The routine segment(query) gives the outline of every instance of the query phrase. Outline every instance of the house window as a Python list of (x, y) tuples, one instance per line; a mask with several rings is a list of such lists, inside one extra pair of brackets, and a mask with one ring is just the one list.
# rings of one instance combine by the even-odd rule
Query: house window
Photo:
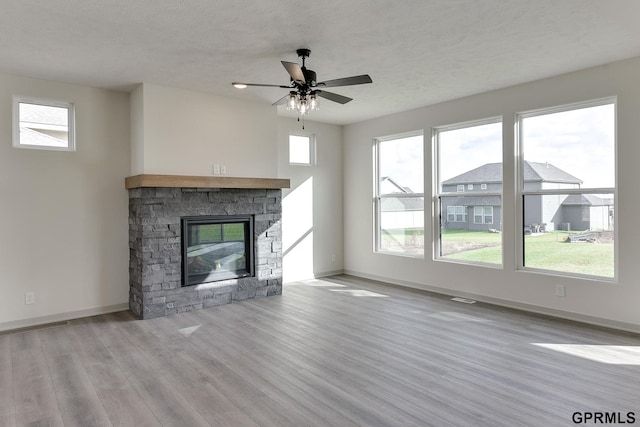
[(466, 223), (467, 219), (466, 207), (462, 206), (447, 206), (447, 222), (453, 222)]
[(73, 103), (13, 96), (13, 147), (67, 151), (75, 151), (74, 111)]
[(493, 224), (493, 206), (474, 206), (474, 224)]
[[(439, 232), (434, 238), (435, 259), (496, 266), (502, 264), (502, 239), (500, 233), (487, 233), (491, 229), (500, 229), (500, 218), (502, 203), (502, 118), (496, 118), (456, 125), (440, 127), (434, 130), (435, 151), (434, 162), (437, 184), (435, 196), (438, 202), (436, 205), (437, 213), (434, 217), (435, 227)], [(466, 190), (472, 190), (478, 186), (486, 190), (485, 182), (496, 182), (495, 190), (460, 194)], [(467, 215), (474, 215), (468, 221)]]
[(482, 185), (481, 183), (481, 190), (487, 190), (487, 184), (483, 183)]
[(518, 235), (521, 249), (520, 268), (542, 272), (551, 272), (574, 276), (592, 276), (614, 279), (616, 275), (615, 221), (616, 205), (616, 142), (615, 133), (616, 111), (615, 97), (600, 100), (560, 107), (522, 113), (517, 116), (518, 140), (520, 156), (519, 168), (518, 205), (521, 231)]
[(289, 163), (293, 165), (313, 165), (315, 162), (315, 137), (312, 135), (293, 135), (289, 135)]
[(423, 135), (422, 133), (374, 140), (375, 154), (375, 229), (375, 251), (380, 252), (420, 257), (424, 256), (424, 185), (423, 162)]

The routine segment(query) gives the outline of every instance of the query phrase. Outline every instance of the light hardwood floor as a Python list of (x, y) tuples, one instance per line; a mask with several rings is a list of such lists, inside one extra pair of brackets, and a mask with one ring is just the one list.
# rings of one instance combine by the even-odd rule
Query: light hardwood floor
[(305, 426), (572, 426), (572, 413), (585, 411), (632, 412), (640, 424), (640, 336), (480, 304), (466, 305), (444, 297), (345, 276), (286, 285), (283, 295), (212, 308), (158, 319), (136, 320), (127, 312), (75, 320), (66, 325), (0, 335), (0, 426)]

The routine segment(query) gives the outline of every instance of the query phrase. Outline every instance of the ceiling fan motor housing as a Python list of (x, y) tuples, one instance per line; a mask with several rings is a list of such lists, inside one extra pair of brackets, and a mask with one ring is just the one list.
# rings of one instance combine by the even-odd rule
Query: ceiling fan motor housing
[(317, 79), (316, 74), (313, 70), (306, 69), (305, 67), (301, 67), (305, 78), (306, 84), (310, 87), (315, 87), (317, 82), (316, 79)]

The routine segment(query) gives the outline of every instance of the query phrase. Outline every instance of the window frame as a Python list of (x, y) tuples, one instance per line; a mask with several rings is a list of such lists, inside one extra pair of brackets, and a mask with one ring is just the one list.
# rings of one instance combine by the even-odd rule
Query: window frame
[[(288, 159), (289, 165), (298, 166), (312, 166), (316, 165), (316, 138), (315, 134), (311, 133), (297, 132), (290, 132), (287, 141)], [(309, 161), (308, 163), (302, 162), (293, 162), (291, 159), (291, 137), (306, 138), (308, 141), (308, 149)]]
[[(63, 151), (72, 152), (76, 151), (75, 113), (75, 103), (68, 101), (57, 100), (34, 97), (17, 95), (13, 95), (12, 100), (12, 147), (17, 148), (55, 151)], [(20, 139), (20, 104), (29, 104), (47, 107), (62, 108), (67, 109), (67, 146), (62, 147), (47, 145), (38, 145), (22, 143)]]
[[(501, 115), (483, 119), (468, 121), (450, 125), (438, 126), (432, 128), (432, 142), (433, 158), (432, 162), (433, 178), (432, 192), (434, 213), (432, 224), (432, 242), (433, 260), (438, 261), (455, 263), (501, 269), (504, 269), (504, 261), (505, 257), (504, 248), (504, 234), (501, 235), (501, 242), (502, 256), (499, 264), (489, 263), (477, 261), (459, 260), (446, 257), (441, 255), (442, 239), (441, 241), (442, 220), (443, 216), (442, 207), (442, 197), (458, 197), (460, 185), (457, 185), (456, 192), (447, 192), (441, 191), (440, 186), (441, 181), (440, 174), (439, 165), (441, 161), (440, 156), (440, 145), (439, 134), (444, 132), (498, 123), (504, 124), (504, 119)], [(470, 198), (476, 195), (484, 197), (491, 196), (499, 196), (501, 201), (501, 206), (504, 207), (504, 168), (503, 173), (501, 191), (485, 191), (481, 193), (471, 193)], [(469, 215), (473, 215), (465, 209), (464, 222), (469, 222)], [(502, 132), (501, 144), (504, 157), (504, 132)], [(465, 185), (462, 185), (464, 193)], [(504, 209), (502, 211), (504, 215)]]
[[(570, 277), (595, 280), (606, 282), (618, 282), (618, 259), (619, 255), (618, 244), (618, 211), (618, 166), (617, 149), (618, 145), (617, 136), (617, 119), (618, 109), (616, 96), (603, 98), (525, 111), (516, 114), (514, 120), (515, 127), (516, 169), (516, 250), (517, 269), (523, 271), (534, 272), (553, 276)], [(524, 144), (522, 120), (527, 118), (570, 111), (613, 104), (614, 112), (614, 187), (588, 188), (571, 188), (528, 190), (524, 190)], [(525, 204), (524, 200), (526, 196), (565, 195), (584, 195), (587, 194), (613, 194), (614, 200), (614, 263), (614, 276), (610, 277), (546, 269), (537, 267), (525, 267), (525, 231), (524, 210)]]
[[(383, 137), (373, 138), (373, 157), (373, 203), (374, 219), (373, 224), (374, 228), (373, 233), (373, 252), (381, 254), (413, 258), (420, 259), (424, 259), (425, 255), (424, 250), (422, 254), (414, 254), (384, 250), (381, 246), (381, 241), (382, 209), (381, 211), (382, 200), (386, 198), (422, 198), (424, 203), (425, 193), (412, 193), (404, 194), (400, 193), (386, 194), (381, 194), (380, 190), (380, 172), (381, 168), (379, 148), (380, 143), (419, 136), (423, 138), (422, 148), (423, 150), (423, 181), (425, 177), (424, 161), (425, 147), (424, 131), (420, 130)], [(427, 228), (426, 215), (426, 209), (423, 205), (423, 218), (424, 229), (423, 238), (425, 242), (424, 248), (426, 251), (426, 232)]]

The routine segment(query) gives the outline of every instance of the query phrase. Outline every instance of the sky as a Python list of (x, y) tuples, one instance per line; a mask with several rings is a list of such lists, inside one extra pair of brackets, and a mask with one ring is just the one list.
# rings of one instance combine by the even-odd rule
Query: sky
[[(525, 160), (543, 163), (547, 162), (582, 180), (581, 188), (614, 188), (615, 182), (615, 104), (605, 104), (555, 113), (531, 116), (523, 119), (522, 129), (523, 145), (522, 152)], [(502, 162), (502, 123), (499, 122), (443, 131), (439, 133), (440, 180), (443, 181), (485, 164)], [(380, 142), (381, 165), (380, 176), (390, 176), (401, 185), (410, 187), (414, 192), (424, 192), (423, 167), (423, 135)]]
[(539, 162), (548, 162), (567, 172), (583, 181), (581, 188), (615, 187), (615, 112), (613, 103), (599, 106), (527, 118), (523, 119), (523, 152), (525, 160)]
[(419, 135), (404, 138), (385, 141), (381, 141), (379, 145), (380, 167), (380, 177), (390, 177), (403, 187), (409, 187), (413, 192), (418, 193), (424, 192), (423, 155), (423, 135)]

